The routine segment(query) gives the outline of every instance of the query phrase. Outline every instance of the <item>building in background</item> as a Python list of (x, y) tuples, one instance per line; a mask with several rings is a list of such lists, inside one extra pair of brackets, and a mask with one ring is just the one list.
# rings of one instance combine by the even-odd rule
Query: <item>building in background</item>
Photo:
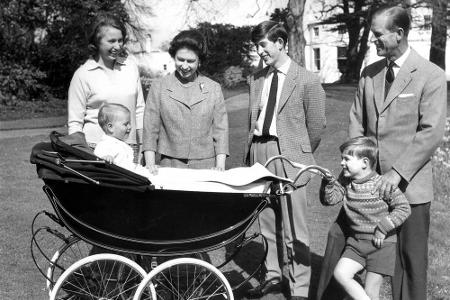
[[(318, 1), (308, 1), (312, 4), (306, 7), (310, 10), (304, 13), (310, 16), (309, 20), (305, 22), (305, 38), (307, 42), (305, 53), (305, 60), (306, 68), (318, 74), (323, 83), (332, 83), (338, 81), (342, 73), (341, 72), (346, 63), (346, 54), (348, 42), (348, 36), (346, 31), (332, 31), (331, 29), (336, 28), (336, 25), (326, 25), (320, 24), (319, 16), (323, 16), (320, 11), (321, 5)], [(425, 58), (429, 60), (429, 56), (431, 41), (431, 26), (432, 10), (425, 7), (420, 7), (411, 9), (412, 21), (412, 28), (409, 34), (409, 45)], [(376, 48), (373, 43), (369, 43), (369, 47), (363, 62), (362, 68), (382, 58), (376, 54)], [(447, 81), (450, 81), (450, 43), (447, 41), (446, 50)], [(369, 42), (371, 37), (370, 33)], [(449, 29), (448, 35), (450, 35)]]

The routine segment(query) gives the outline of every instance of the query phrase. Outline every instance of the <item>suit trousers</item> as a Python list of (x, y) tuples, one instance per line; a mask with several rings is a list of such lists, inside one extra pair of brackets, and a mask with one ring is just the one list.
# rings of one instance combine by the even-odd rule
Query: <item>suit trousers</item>
[(394, 300), (420, 300), (427, 299), (427, 279), (428, 257), (428, 240), (430, 220), (430, 202), (411, 206), (411, 214), (402, 226), (398, 234), (398, 242), (397, 257), (394, 276), (392, 278), (392, 291)]
[[(267, 240), (268, 244), (268, 254), (265, 262), (266, 272), (265, 279), (282, 278), (283, 260), (283, 243), (286, 248), (289, 270), (289, 280), (290, 292), (292, 296), (299, 296), (308, 297), (311, 273), (311, 263), (309, 243), (309, 235), (306, 214), (307, 210), (306, 187), (303, 186), (296, 189), (295, 191), (272, 202), (259, 214), (258, 218), (261, 232)], [(269, 158), (280, 154), (278, 142), (275, 140), (264, 142), (253, 142), (250, 149), (250, 164), (258, 162), (264, 165)], [(276, 175), (285, 177), (286, 175), (283, 165), (279, 159), (269, 164), (268, 169)]]

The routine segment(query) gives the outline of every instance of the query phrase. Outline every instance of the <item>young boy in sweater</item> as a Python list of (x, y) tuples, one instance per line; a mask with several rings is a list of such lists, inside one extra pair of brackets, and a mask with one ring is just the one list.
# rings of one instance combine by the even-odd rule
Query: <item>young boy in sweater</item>
[[(374, 141), (366, 137), (357, 137), (351, 139), (340, 146), (342, 171), (337, 180), (331, 174), (323, 179), (321, 189), (321, 202), (326, 205), (333, 205), (343, 201), (344, 208), (351, 235), (347, 238), (345, 249), (334, 271), (334, 276), (352, 298), (360, 300), (369, 300), (379, 299), (379, 293), (384, 275), (392, 276), (394, 272), (396, 253), (396, 230), (406, 219), (410, 213), (410, 207), (406, 198), (399, 189), (394, 190), (388, 200), (384, 198), (374, 187), (380, 176), (375, 171), (378, 153), (377, 147)], [(364, 269), (367, 271), (365, 280), (364, 289), (354, 278), (355, 274)]]

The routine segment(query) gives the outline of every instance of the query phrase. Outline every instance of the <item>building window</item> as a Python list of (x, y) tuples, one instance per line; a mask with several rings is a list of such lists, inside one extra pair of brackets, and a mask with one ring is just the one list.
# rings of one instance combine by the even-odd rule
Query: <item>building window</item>
[(431, 30), (431, 16), (429, 15), (425, 15), (423, 16), (424, 18), (424, 22), (423, 29), (426, 30)]
[(318, 71), (320, 70), (321, 63), (320, 58), (320, 48), (315, 48), (313, 49), (314, 55), (314, 62), (315, 70)]
[(315, 37), (319, 37), (319, 27), (315, 27), (313, 28), (314, 34)]
[(341, 73), (344, 73), (346, 67), (347, 59), (347, 47), (343, 46), (341, 47), (337, 47), (337, 60), (338, 68)]

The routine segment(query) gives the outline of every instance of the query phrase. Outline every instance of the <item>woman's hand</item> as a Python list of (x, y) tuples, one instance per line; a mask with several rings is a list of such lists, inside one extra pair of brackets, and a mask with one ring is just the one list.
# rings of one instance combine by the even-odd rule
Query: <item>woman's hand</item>
[(213, 169), (211, 170), (223, 171), (226, 169), (223, 167), (216, 166), (210, 169)]
[(153, 165), (147, 164), (146, 167), (152, 175), (156, 175), (158, 174), (158, 170), (159, 166), (157, 165), (151, 164)]
[(216, 157), (216, 163), (215, 167), (211, 168), (214, 170), (223, 171), (225, 170), (225, 166), (226, 154), (218, 154)]
[(156, 175), (158, 174), (158, 170), (159, 166), (155, 164), (155, 152), (153, 151), (144, 151), (144, 155), (146, 166), (146, 167), (150, 172), (151, 174)]

